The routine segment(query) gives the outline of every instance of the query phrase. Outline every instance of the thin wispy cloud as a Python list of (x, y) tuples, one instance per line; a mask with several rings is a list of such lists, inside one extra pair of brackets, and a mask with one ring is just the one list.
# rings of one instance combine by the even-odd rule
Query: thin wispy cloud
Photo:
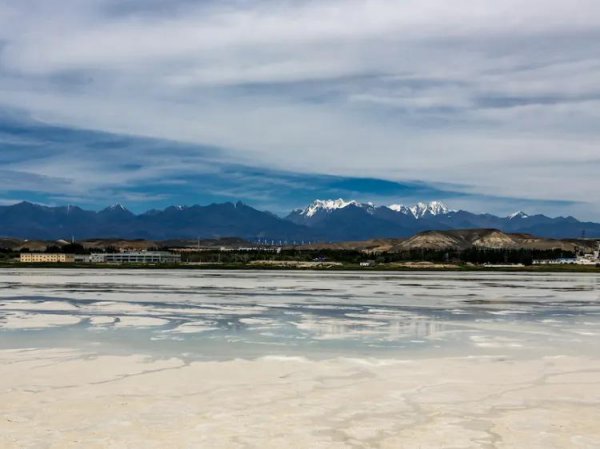
[[(261, 168), (261, 180), (280, 172), (327, 177), (379, 179), (405, 185), (417, 181), (433, 187), (449, 184), (455, 187), (434, 192), (479, 208), (484, 204), (494, 212), (502, 212), (521, 201), (536, 200), (531, 207), (552, 214), (577, 214), (583, 218), (598, 219), (598, 154), (600, 106), (600, 3), (590, 0), (571, 2), (548, 0), (488, 2), (474, 0), (442, 1), (341, 0), (305, 1), (169, 1), (63, 0), (59, 3), (36, 0), (20, 0), (0, 5), (0, 106), (24, 111), (36, 120), (61, 126), (148, 137), (145, 149), (124, 147), (117, 142), (81, 149), (76, 146), (44, 153), (24, 136), (0, 135), (4, 169), (54, 179), (69, 178), (61, 192), (72, 195), (85, 184), (101, 198), (103, 192), (129, 189), (141, 195), (171, 197), (178, 192), (174, 183), (163, 192), (142, 190), (159, 179), (188, 183), (195, 173), (217, 177), (223, 174), (222, 164)], [(151, 138), (180, 142), (181, 146), (152, 148)], [(274, 190), (271, 205), (289, 202), (282, 189)], [(15, 159), (19, 146), (26, 143), (30, 157)], [(434, 194), (415, 189), (405, 197)], [(232, 184), (223, 189), (218, 183), (214, 191), (237, 191)], [(373, 190), (371, 196), (385, 199), (389, 195)], [(272, 195), (259, 188), (257, 200)]]

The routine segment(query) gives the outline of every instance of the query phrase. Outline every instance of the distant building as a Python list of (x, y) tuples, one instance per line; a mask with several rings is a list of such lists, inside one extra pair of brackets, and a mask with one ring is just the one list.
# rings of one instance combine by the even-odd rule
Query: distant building
[(577, 258), (559, 258), (555, 259), (547, 259), (533, 260), (533, 264), (536, 265), (557, 265), (572, 264), (576, 264), (577, 262)]
[(127, 263), (148, 264), (181, 263), (181, 255), (165, 251), (141, 251), (137, 252), (104, 253), (92, 253), (90, 256), (90, 263), (109, 263), (120, 264)]
[(536, 260), (533, 261), (533, 264), (538, 265), (546, 265), (565, 264), (588, 265), (600, 265), (600, 243), (598, 243), (597, 250), (593, 251), (589, 253), (580, 254), (573, 258), (560, 258), (556, 259)]
[(587, 255), (574, 258), (547, 259), (545, 260), (534, 260), (533, 263), (535, 265), (560, 265), (564, 264), (583, 265), (595, 265), (600, 264), (600, 260), (590, 257), (589, 258)]
[(507, 268), (520, 267), (524, 267), (525, 265), (521, 263), (509, 264), (498, 264), (488, 263), (484, 263), (483, 266), (489, 268)]
[(75, 261), (75, 258), (73, 254), (57, 253), (20, 253), (20, 262), (25, 263), (71, 263)]

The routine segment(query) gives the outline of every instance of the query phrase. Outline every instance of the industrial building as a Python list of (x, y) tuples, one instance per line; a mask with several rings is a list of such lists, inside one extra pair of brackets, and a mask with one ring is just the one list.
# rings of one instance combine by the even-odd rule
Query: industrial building
[(102, 253), (92, 253), (90, 256), (90, 263), (106, 263), (121, 264), (125, 263), (146, 264), (166, 264), (181, 263), (181, 255), (172, 253), (165, 251), (141, 251), (137, 252)]
[(20, 253), (20, 262), (25, 263), (71, 263), (75, 261), (75, 258), (73, 254), (57, 253)]

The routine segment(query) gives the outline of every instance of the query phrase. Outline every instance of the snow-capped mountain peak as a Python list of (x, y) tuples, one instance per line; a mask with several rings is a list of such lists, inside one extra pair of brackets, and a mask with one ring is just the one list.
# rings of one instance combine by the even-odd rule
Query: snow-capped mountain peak
[(115, 211), (127, 211), (127, 208), (122, 205), (123, 204), (117, 203), (107, 207), (108, 210)]
[(522, 211), (518, 211), (511, 214), (508, 217), (509, 221), (510, 220), (517, 218), (526, 218), (530, 217), (524, 212)]
[(418, 202), (417, 204), (409, 208), (414, 217), (418, 219), (418, 218), (422, 218), (427, 212), (428, 208), (428, 204), (422, 202)]
[(429, 203), (420, 202), (410, 207), (399, 204), (393, 204), (387, 207), (396, 212), (402, 213), (406, 215), (411, 215), (417, 219), (422, 218), (427, 215), (431, 215), (434, 216), (447, 214), (454, 211), (447, 207), (444, 203), (437, 201), (433, 201)]
[[(104, 214), (131, 214), (131, 212), (125, 207), (121, 204), (117, 203), (107, 207), (101, 211), (100, 212)], [(71, 206), (69, 206), (70, 210)]]
[(301, 215), (304, 215), (308, 217), (311, 217), (321, 210), (326, 210), (324, 211), (330, 212), (334, 210), (341, 209), (351, 205), (357, 206), (361, 206), (361, 204), (354, 200), (346, 201), (341, 198), (334, 200), (321, 200), (317, 199), (301, 212)]
[(431, 201), (428, 206), (427, 211), (433, 215), (442, 215), (447, 214), (452, 211), (443, 203), (439, 201)]

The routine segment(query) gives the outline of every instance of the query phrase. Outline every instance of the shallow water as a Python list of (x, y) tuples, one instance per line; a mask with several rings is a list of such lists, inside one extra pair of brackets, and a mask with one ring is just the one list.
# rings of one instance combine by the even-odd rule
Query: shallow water
[(391, 274), (344, 272), (133, 270), (14, 269), (0, 271), (0, 349), (69, 347), (108, 354), (147, 353), (193, 359), (218, 359), (251, 358), (268, 355), (301, 355), (311, 358), (338, 356), (415, 357), (482, 355), (523, 357), (559, 354), (597, 355), (600, 332), (600, 276), (591, 274), (447, 273), (416, 272)]

